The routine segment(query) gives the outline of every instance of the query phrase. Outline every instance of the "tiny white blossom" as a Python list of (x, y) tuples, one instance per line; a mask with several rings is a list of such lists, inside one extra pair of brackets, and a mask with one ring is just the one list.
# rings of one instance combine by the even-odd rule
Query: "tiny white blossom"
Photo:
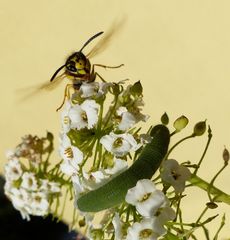
[(166, 198), (164, 194), (159, 190), (157, 190), (153, 182), (149, 180), (145, 179), (141, 180), (139, 180), (136, 185), (136, 186), (128, 190), (125, 200), (129, 203), (136, 206), (137, 211), (143, 216), (148, 217), (149, 217), (153, 216), (162, 205), (166, 202)]
[(132, 226), (128, 228), (128, 231), (126, 240), (157, 240), (158, 238), (166, 233), (166, 231), (160, 223), (159, 225), (159, 222), (156, 217), (152, 217), (154, 218), (148, 218), (144, 219), (139, 223), (140, 222), (135, 222)]
[(47, 214), (48, 214), (49, 207), (49, 203), (47, 199), (47, 195), (45, 193), (41, 192), (33, 192), (31, 195), (31, 205), (30, 203), (32, 214), (38, 216), (43, 216)]
[(6, 158), (9, 160), (11, 160), (15, 158), (16, 156), (15, 151), (11, 150), (7, 150), (5, 153)]
[(118, 213), (115, 213), (114, 217), (112, 221), (113, 227), (114, 225), (114, 230), (115, 240), (121, 240), (123, 237), (122, 227), (122, 223), (121, 221)]
[(175, 211), (169, 206), (169, 202), (167, 200), (166, 204), (165, 204), (160, 208), (158, 210), (156, 214), (156, 216), (160, 224), (161, 223), (163, 225), (168, 221), (173, 220), (176, 216)]
[(9, 160), (5, 166), (5, 175), (7, 180), (10, 181), (18, 180), (21, 176), (22, 174), (22, 170), (21, 165), (18, 159), (16, 158), (11, 158), (13, 159)]
[(76, 197), (78, 198), (79, 195), (87, 190), (84, 185), (82, 179), (78, 176), (80, 175), (74, 174), (71, 178), (73, 184)]
[(10, 195), (8, 195), (10, 198), (15, 209), (16, 209), (20, 212), (23, 219), (30, 220), (30, 218), (29, 214), (31, 214), (30, 208), (29, 205), (30, 194), (24, 189), (20, 188), (21, 189), (13, 188), (12, 188), (10, 192)]
[(109, 87), (112, 86), (112, 83), (97, 82), (93, 82), (91, 83), (83, 83), (80, 88), (80, 91), (79, 89), (82, 98), (94, 97), (99, 97), (107, 93)]
[(21, 187), (22, 187), (30, 191), (36, 191), (38, 188), (37, 180), (34, 173), (30, 172), (24, 172), (22, 176), (22, 180)]
[(56, 182), (52, 182), (47, 180), (48, 179), (42, 179), (41, 182), (40, 190), (43, 191), (48, 194), (53, 193), (59, 193), (61, 191), (60, 184)]
[(71, 145), (71, 144), (70, 140), (66, 134), (63, 134), (61, 137), (61, 142), (59, 152), (60, 150), (60, 154), (64, 161), (63, 162), (60, 167), (61, 167), (62, 172), (70, 176), (78, 171), (79, 167), (78, 165), (82, 163), (83, 159), (83, 153), (76, 147)]
[(118, 116), (120, 116), (122, 117), (120, 122), (118, 126), (118, 129), (124, 131), (125, 131), (132, 127), (132, 126), (140, 121), (148, 121), (146, 120), (150, 117), (149, 116), (139, 113), (141, 112), (133, 113), (128, 111), (127, 108), (123, 107), (119, 107), (117, 111)]
[(71, 120), (69, 116), (69, 112), (72, 106), (72, 105), (70, 101), (66, 101), (65, 106), (64, 104), (64, 108), (61, 114), (61, 120), (63, 132), (66, 133), (70, 131), (71, 125)]
[(100, 143), (104, 146), (107, 151), (112, 152), (115, 156), (120, 157), (125, 155), (131, 151), (136, 151), (140, 146), (136, 141), (132, 135), (127, 133), (121, 134), (115, 134), (111, 132), (109, 135), (107, 135), (103, 136), (100, 140)]
[(162, 166), (161, 177), (163, 181), (173, 186), (176, 192), (180, 193), (184, 191), (185, 185), (186, 180), (187, 180), (190, 178), (191, 174), (188, 168), (179, 164), (176, 160), (172, 159), (171, 159), (164, 161), (164, 162)]
[(146, 144), (151, 142), (152, 138), (150, 134), (140, 134), (139, 136), (141, 144)]
[(108, 168), (104, 170), (105, 174), (110, 175), (113, 177), (114, 177), (127, 169), (128, 167), (127, 161), (121, 159), (115, 158), (114, 159), (114, 164), (112, 168)]
[(83, 181), (85, 188), (89, 189), (91, 190), (96, 188), (102, 185), (103, 184), (105, 179), (109, 177), (107, 176), (106, 176), (102, 170), (97, 170), (99, 171), (95, 171), (93, 172), (87, 173), (83, 171)]
[(90, 129), (94, 127), (98, 120), (98, 112), (99, 106), (96, 102), (95, 100), (86, 100), (80, 105), (76, 104), (72, 106), (70, 110), (69, 111), (69, 117), (71, 121), (71, 128), (75, 128), (79, 130), (83, 128), (87, 128)]

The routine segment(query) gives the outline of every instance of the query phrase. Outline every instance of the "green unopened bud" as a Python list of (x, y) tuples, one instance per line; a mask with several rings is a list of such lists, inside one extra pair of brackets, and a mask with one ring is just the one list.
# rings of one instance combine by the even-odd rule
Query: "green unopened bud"
[(112, 94), (116, 95), (117, 97), (121, 92), (119, 84), (114, 83), (112, 89)]
[(219, 206), (215, 203), (213, 202), (209, 202), (205, 204), (207, 205), (206, 206), (211, 209), (214, 209), (218, 207)]
[(140, 81), (139, 81), (135, 83), (134, 84), (130, 89), (131, 94), (135, 96), (139, 96), (142, 95), (143, 89)]
[(183, 115), (182, 116), (178, 118), (175, 120), (173, 125), (177, 132), (181, 131), (183, 129), (186, 127), (189, 121), (188, 118)]
[(52, 133), (47, 131), (47, 138), (49, 141), (53, 141), (53, 137), (54, 138)]
[(229, 151), (225, 148), (223, 152), (223, 156), (222, 154), (223, 158), (223, 159), (225, 163), (225, 165), (227, 165), (229, 161), (230, 156)]
[(169, 122), (169, 118), (166, 112), (161, 116), (161, 120), (162, 124), (167, 125)]
[(78, 220), (80, 221), (78, 222), (80, 227), (84, 227), (86, 223), (85, 220), (86, 219), (80, 219), (82, 220)]
[(204, 121), (198, 122), (194, 127), (194, 133), (192, 133), (196, 136), (200, 136), (204, 134), (206, 130), (206, 120)]

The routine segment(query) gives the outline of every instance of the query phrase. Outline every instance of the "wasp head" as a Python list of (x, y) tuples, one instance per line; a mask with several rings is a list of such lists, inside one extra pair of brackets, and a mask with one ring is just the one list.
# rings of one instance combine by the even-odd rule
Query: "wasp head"
[(68, 57), (68, 58), (65, 64), (66, 69), (70, 74), (77, 75), (84, 75), (88, 73), (89, 73), (90, 69), (90, 65), (89, 61), (82, 52), (75, 52), (75, 53)]

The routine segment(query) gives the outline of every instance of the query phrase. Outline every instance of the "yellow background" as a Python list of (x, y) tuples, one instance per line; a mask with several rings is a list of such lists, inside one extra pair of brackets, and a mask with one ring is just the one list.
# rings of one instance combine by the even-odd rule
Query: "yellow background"
[[(27, 133), (45, 135), (46, 130), (52, 131), (57, 139), (60, 127), (59, 114), (54, 111), (62, 101), (64, 84), (52, 92), (37, 95), (22, 103), (20, 99), (25, 92), (17, 90), (46, 82), (57, 68), (64, 63), (67, 56), (74, 51), (78, 50), (87, 39), (98, 31), (107, 30), (115, 20), (126, 19), (121, 32), (115, 36), (109, 47), (101, 54), (95, 57), (91, 62), (112, 65), (124, 63), (126, 67), (116, 70), (97, 70), (110, 81), (115, 81), (130, 78), (132, 82), (141, 80), (144, 88), (145, 110), (151, 117), (149, 124), (158, 122), (162, 112), (167, 111), (171, 121), (184, 113), (190, 120), (190, 130), (196, 121), (207, 119), (213, 130), (214, 137), (200, 174), (209, 180), (222, 165), (221, 155), (224, 145), (230, 148), (230, 83), (230, 1), (178, 0), (159, 1), (153, 0), (138, 1), (132, 0), (93, 0), (89, 1), (67, 0), (41, 0), (37, 1), (25, 0), (15, 1), (1, 0), (0, 17), (0, 70), (1, 85), (0, 89), (1, 119), (0, 129), (1, 137), (0, 153), (1, 159), (1, 172), (5, 161), (4, 151), (19, 143), (21, 136)], [(206, 137), (195, 140), (191, 140), (174, 152), (173, 156), (180, 162), (189, 160), (194, 161), (198, 160), (206, 141)], [(194, 191), (194, 198), (185, 201), (187, 218), (190, 222), (198, 215), (201, 208), (199, 202), (205, 203), (208, 197), (200, 191)], [(229, 180), (229, 167), (217, 180), (216, 185), (223, 188), (226, 192), (230, 193)], [(222, 215), (225, 211), (230, 219), (229, 205), (219, 204), (218, 210)], [(229, 218), (221, 236), (226, 238), (230, 236), (230, 224)], [(218, 221), (209, 224), (212, 233), (218, 228)], [(64, 216), (68, 221), (71, 210)], [(84, 49), (87, 53), (94, 43)], [(216, 211), (209, 213), (215, 215)]]

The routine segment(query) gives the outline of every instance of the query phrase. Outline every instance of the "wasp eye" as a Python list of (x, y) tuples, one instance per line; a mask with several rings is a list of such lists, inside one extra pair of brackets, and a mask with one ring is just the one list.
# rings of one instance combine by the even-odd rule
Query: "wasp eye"
[(75, 72), (76, 71), (75, 62), (73, 61), (69, 61), (66, 66), (66, 68), (70, 71)]

